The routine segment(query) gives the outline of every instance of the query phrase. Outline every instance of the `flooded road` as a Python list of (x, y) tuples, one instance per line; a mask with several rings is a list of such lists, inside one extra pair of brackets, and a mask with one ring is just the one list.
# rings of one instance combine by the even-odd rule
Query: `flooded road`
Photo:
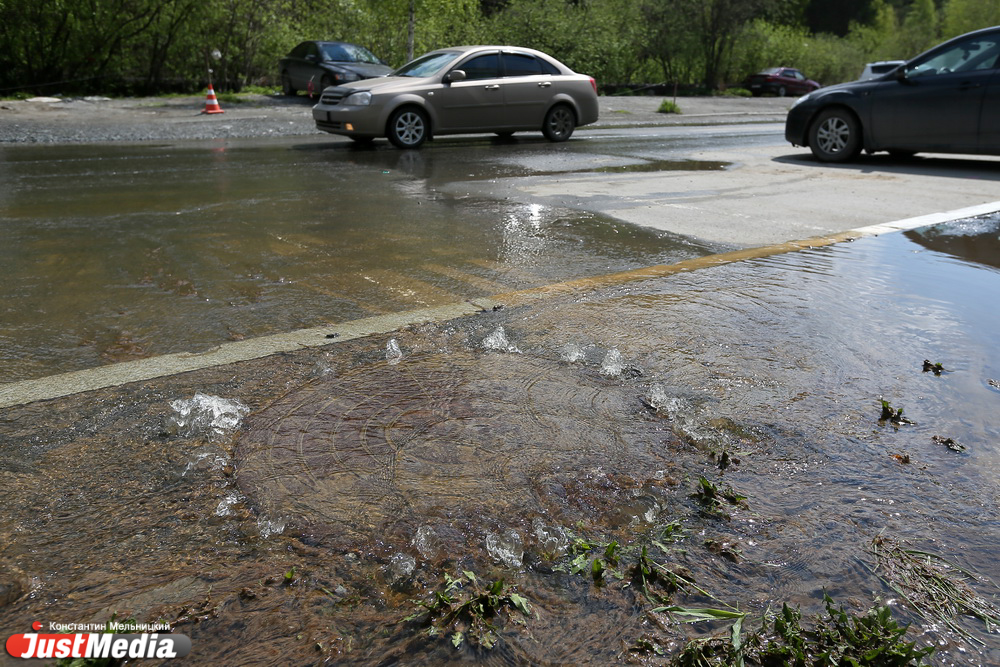
[[(687, 625), (665, 606), (747, 613), (745, 630), (785, 603), (816, 614), (826, 593), (853, 614), (885, 602), (940, 665), (1000, 665), (998, 562), (1000, 479), (1000, 313), (1000, 215), (732, 262), (710, 256), (728, 247), (632, 226), (548, 199), (542, 204), (503, 194), (492, 182), (545, 173), (552, 191), (562, 178), (602, 178), (609, 172), (729, 175), (725, 161), (685, 158), (691, 147), (641, 153), (643, 143), (462, 140), (426, 151), (356, 150), (338, 142), (279, 142), (3, 149), (0, 360), (7, 381), (397, 310), (504, 293), (506, 303), (473, 315), (0, 410), (0, 629), (24, 633), (32, 622), (163, 621), (192, 639), (191, 665), (667, 664), (691, 638), (727, 633), (732, 621)], [(600, 282), (587, 277), (692, 259), (683, 271)], [(950, 582), (962, 595), (943, 607), (929, 604), (929, 580)], [(469, 615), (475, 600), (492, 600), (488, 615)]]
[[(935, 611), (922, 604), (921, 582), (901, 577), (881, 552), (948, 561), (935, 575), (954, 581), (987, 614), (998, 614), (997, 570), (1000, 367), (1000, 320), (989, 304), (1000, 288), (1000, 217), (991, 217), (722, 265), (598, 289), (573, 290), (456, 320), (62, 399), (0, 411), (0, 467), (5, 489), (0, 576), (7, 592), (0, 623), (13, 631), (34, 619), (81, 623), (120, 616), (165, 621), (192, 639), (192, 664), (594, 664), (659, 661), (651, 646), (673, 657), (691, 637), (728, 630), (726, 622), (690, 627), (656, 608), (669, 604), (745, 612), (749, 623), (784, 603), (815, 613), (825, 593), (856, 614), (881, 600), (914, 629), (913, 639), (938, 647), (933, 665), (1000, 664), (1000, 642), (992, 626), (963, 606)], [(434, 635), (433, 611), (444, 595), (454, 607), (501, 579), (492, 632), (459, 615), (446, 636)], [(636, 580), (644, 563), (662, 575)]]
[[(607, 168), (609, 161), (572, 145), (553, 150), (547, 143), (528, 140), (507, 146), (484, 140), (436, 151), (357, 150), (342, 143), (322, 143), (304, 138), (302, 143), (269, 142), (1, 148), (0, 224), (5, 241), (0, 251), (0, 367), (7, 382), (171, 352), (203, 350), (223, 342), (441, 303), (703, 255), (722, 248), (617, 222), (609, 218), (562, 208), (443, 193), (443, 186), (513, 175)], [(648, 169), (722, 169), (724, 164), (659, 160), (645, 163)]]

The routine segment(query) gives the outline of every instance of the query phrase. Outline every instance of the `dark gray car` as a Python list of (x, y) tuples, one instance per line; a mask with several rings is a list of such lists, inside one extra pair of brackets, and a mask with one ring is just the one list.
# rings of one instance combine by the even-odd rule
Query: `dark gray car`
[(287, 56), (279, 61), (279, 67), (283, 92), (287, 95), (294, 95), (301, 90), (317, 95), (326, 87), (359, 80), (385, 76), (391, 72), (392, 68), (365, 48), (351, 43), (332, 41), (305, 41), (296, 46)]
[(868, 152), (887, 151), (892, 154), (911, 155), (918, 152), (1000, 154), (1000, 25), (956, 37), (916, 57), (888, 74), (870, 80), (847, 83), (820, 89), (801, 98), (791, 108), (786, 119), (785, 138), (794, 145), (809, 147), (817, 158), (824, 161), (841, 162), (853, 159), (862, 149)]

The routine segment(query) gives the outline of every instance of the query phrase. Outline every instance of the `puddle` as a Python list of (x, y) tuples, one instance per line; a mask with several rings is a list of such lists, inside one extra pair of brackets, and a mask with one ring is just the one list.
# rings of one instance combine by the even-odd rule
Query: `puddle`
[[(0, 365), (4, 383), (174, 352), (200, 352), (225, 342), (512, 291), (568, 279), (681, 260), (717, 252), (720, 248), (567, 209), (444, 194), (440, 189), (456, 180), (499, 177), (506, 168), (475, 145), (456, 152), (290, 150), (283, 146), (234, 147), (211, 143), (207, 145), (3, 147), (4, 184), (0, 196), (0, 222), (6, 236), (0, 252)], [(530, 160), (538, 147), (526, 147)]]
[(708, 161), (686, 160), (675, 161), (657, 160), (652, 160), (647, 162), (627, 165), (603, 167), (593, 170), (599, 173), (641, 173), (667, 171), (722, 171), (729, 167), (732, 163), (717, 161)]
[[(506, 308), (377, 336), (188, 374), (0, 412), (0, 473), (6, 490), (0, 528), (0, 585), (11, 591), (0, 604), (1, 626), (17, 632), (36, 618), (61, 622), (104, 621), (111, 611), (169, 620), (192, 639), (193, 653), (204, 664), (223, 664), (239, 650), (241, 664), (527, 664), (611, 664), (643, 637), (672, 652), (698, 633), (725, 632), (726, 624), (691, 629), (659, 614), (626, 575), (644, 545), (650, 558), (698, 585), (668, 593), (672, 603), (699, 608), (731, 604), (755, 617), (786, 602), (808, 614), (821, 611), (824, 592), (857, 614), (881, 597), (922, 641), (937, 644), (936, 664), (1000, 665), (1000, 640), (979, 621), (959, 614), (953, 620), (964, 636), (918, 614), (880, 578), (872, 540), (883, 539), (943, 557), (974, 575), (966, 585), (995, 604), (997, 568), (1000, 426), (997, 421), (1000, 315), (991, 305), (1000, 289), (994, 258), (964, 256), (986, 244), (939, 242), (975, 225), (984, 240), (1000, 227), (996, 217), (723, 265)], [(501, 622), (494, 649), (427, 636), (419, 622), (401, 622), (452, 578), (471, 590), (466, 571), (488, 585), (499, 579), (532, 607), (524, 625)], [(249, 412), (229, 436), (170, 430), (171, 402), (197, 394), (239, 401)], [(905, 410), (909, 424), (879, 422), (882, 399)], [(719, 489), (721, 501), (707, 501), (701, 479)], [(619, 566), (607, 559), (611, 541), (621, 546)], [(943, 367), (940, 373), (924, 371), (924, 359)], [(608, 570), (595, 581), (595, 558)]]

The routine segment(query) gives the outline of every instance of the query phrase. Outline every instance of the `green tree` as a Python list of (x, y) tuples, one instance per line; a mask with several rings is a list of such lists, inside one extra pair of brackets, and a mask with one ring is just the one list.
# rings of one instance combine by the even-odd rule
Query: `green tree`
[[(697, 52), (697, 58), (701, 68), (701, 84), (707, 88), (714, 89), (720, 84), (737, 39), (747, 24), (754, 19), (767, 17), (768, 13), (777, 10), (786, 3), (779, 0), (654, 0), (649, 3), (651, 14), (657, 20), (665, 22), (666, 27), (665, 34), (677, 35), (686, 32), (690, 34)], [(692, 57), (695, 53), (688, 53), (687, 57)]]
[(895, 42), (899, 53), (903, 54), (902, 58), (909, 58), (918, 54), (940, 41), (939, 17), (934, 0), (914, 0), (907, 12)]
[(1000, 0), (948, 0), (943, 9), (943, 37), (949, 38), (975, 30), (992, 26), (1000, 25)]
[(895, 39), (899, 29), (899, 23), (895, 10), (883, 0), (875, 0), (872, 4), (873, 19), (869, 24), (852, 23), (847, 38), (850, 43), (854, 45), (865, 61), (896, 59), (902, 58), (895, 50)]

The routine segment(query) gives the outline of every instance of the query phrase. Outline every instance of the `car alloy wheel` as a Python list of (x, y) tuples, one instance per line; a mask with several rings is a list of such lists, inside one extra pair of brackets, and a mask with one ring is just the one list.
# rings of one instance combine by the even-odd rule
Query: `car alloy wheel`
[(815, 156), (823, 161), (836, 162), (843, 162), (854, 158), (860, 152), (860, 126), (852, 113), (845, 109), (829, 109), (821, 113), (813, 123), (810, 130), (810, 147)]
[(417, 108), (404, 108), (395, 112), (390, 119), (387, 134), (390, 141), (396, 146), (403, 149), (416, 148), (423, 144), (428, 134), (428, 123), (426, 115)]
[(568, 140), (574, 132), (576, 119), (574, 112), (567, 106), (562, 103), (553, 107), (547, 112), (543, 122), (543, 133), (546, 138), (554, 142), (560, 142)]

